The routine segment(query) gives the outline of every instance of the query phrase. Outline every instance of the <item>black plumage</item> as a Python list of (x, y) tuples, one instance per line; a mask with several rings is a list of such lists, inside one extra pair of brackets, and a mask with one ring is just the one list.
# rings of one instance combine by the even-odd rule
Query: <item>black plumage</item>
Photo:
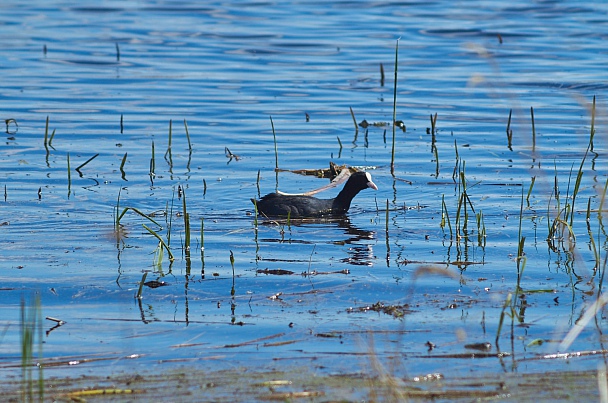
[(289, 215), (292, 218), (319, 217), (324, 216), (335, 216), (344, 215), (349, 209), (353, 198), (362, 190), (367, 188), (378, 189), (373, 182), (369, 173), (363, 172), (356, 172), (350, 176), (343, 188), (335, 198), (329, 199), (319, 199), (311, 196), (293, 195), (283, 195), (276, 193), (270, 193), (258, 200), (251, 199), (257, 206), (258, 213), (270, 217), (285, 217)]

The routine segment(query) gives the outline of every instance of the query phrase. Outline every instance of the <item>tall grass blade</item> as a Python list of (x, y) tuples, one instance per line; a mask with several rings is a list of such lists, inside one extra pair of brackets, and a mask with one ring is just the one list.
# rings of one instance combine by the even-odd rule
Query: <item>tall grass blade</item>
[(511, 293), (509, 293), (506, 298), (501, 312), (496, 335), (495, 339), (495, 343), (498, 349), (500, 335), (504, 321), (505, 313), (506, 315), (505, 310), (511, 305), (512, 297), (513, 297)]
[(68, 187), (68, 198), (69, 198), (71, 191), (71, 176), (70, 161), (70, 157), (68, 152), (67, 154), (67, 169)]
[(162, 230), (163, 227), (153, 219), (149, 216), (139, 210), (139, 209), (131, 207), (126, 207), (126, 209), (125, 207), (119, 216), (118, 214), (117, 221), (117, 225), (119, 225), (122, 218), (123, 218), (127, 211), (132, 211), (144, 218), (145, 218), (156, 225)]
[(166, 159), (168, 154), (172, 153), (171, 152), (172, 146), (172, 119), (170, 119), (169, 124), (168, 143), (167, 149), (164, 155), (165, 160)]
[(75, 169), (79, 174), (81, 178), (83, 176), (81, 170), (81, 169), (93, 160), (98, 156), (99, 156), (99, 153), (97, 153), (83, 163)]
[(258, 196), (259, 197), (261, 193), (260, 188), (261, 172), (262, 171), (258, 169), (256, 183), (257, 190)]
[(397, 94), (397, 90), (398, 68), (398, 57), (399, 43), (399, 39), (397, 39), (396, 44), (395, 52), (394, 75), (394, 83), (393, 106), (392, 132), (391, 166), (391, 175), (395, 176), (394, 175), (394, 164), (395, 154), (396, 132), (396, 116)]
[(534, 110), (532, 106), (530, 109), (531, 114), (532, 132), (532, 144), (533, 150), (535, 150), (536, 140), (535, 122), (534, 115)]
[[(37, 384), (37, 401), (44, 402), (44, 382), (42, 358), (42, 347), (43, 343), (42, 334), (42, 321), (40, 296), (36, 295), (30, 306), (26, 306), (26, 301), (22, 298), (21, 303), (20, 337), (21, 337), (21, 370), (22, 374), (21, 379), (22, 386), (21, 391), (21, 401), (25, 402), (27, 401), (32, 402), (35, 400), (34, 395), (34, 388)], [(34, 362), (34, 350), (36, 342), (38, 345), (38, 378), (36, 382), (34, 381), (33, 368), (36, 364)]]
[(593, 100), (591, 114), (591, 118), (590, 139), (590, 149), (593, 153), (594, 146), (593, 148), (593, 140), (595, 133), (595, 126), (596, 106), (596, 97), (594, 94)]
[(519, 222), (518, 239), (519, 240), (518, 245), (517, 260), (518, 282), (523, 270), (523, 265), (520, 270), (520, 262), (522, 259), (526, 259), (524, 255), (523, 251), (525, 240), (525, 238), (522, 233), (523, 211), (524, 190), (522, 186), (522, 190), (520, 208)]
[(154, 175), (155, 177), (155, 148), (154, 141), (152, 141), (151, 159), (150, 162), (150, 174), (151, 180)]
[(351, 108), (353, 107), (348, 107), (350, 108), (350, 112), (353, 122), (355, 129), (355, 136), (358, 132), (358, 126), (353, 109)]
[(201, 217), (201, 254), (203, 250), (204, 252), (204, 217)]
[(187, 212), (185, 188), (183, 191), (182, 197), (183, 213), (184, 221), (185, 241), (184, 239), (186, 259), (190, 259), (190, 235), (191, 237), (190, 230), (190, 226), (189, 213)]
[(46, 121), (44, 136), (44, 146), (48, 155), (49, 150), (48, 149), (48, 139), (49, 121), (49, 117), (47, 114)]
[(389, 231), (389, 201), (390, 200), (386, 199), (386, 203), (385, 224), (385, 231), (386, 253), (386, 262), (388, 268), (390, 265), (390, 252)]
[(234, 262), (235, 264), (234, 256), (232, 250), (230, 250), (230, 262), (232, 269), (232, 281), (231, 296), (233, 296), (234, 298), (235, 292), (235, 269)]
[(512, 150), (512, 137), (513, 133), (511, 129), (510, 130), (512, 115), (512, 109), (510, 109), (509, 114), (507, 126), (506, 131), (508, 143), (508, 146), (509, 150)]
[(528, 207), (529, 205), (529, 199), (533, 189), (535, 182), (536, 176), (534, 176), (531, 178), (531, 182), (527, 193), (526, 200)]
[(154, 231), (144, 224), (141, 225), (151, 234), (158, 239), (161, 244), (161, 246), (165, 248), (169, 255), (169, 259), (172, 263), (175, 259), (169, 247), (156, 231)]
[(53, 149), (56, 149), (52, 146), (52, 142), (54, 138), (56, 133), (56, 129), (53, 129), (53, 131), (50, 136), (48, 142), (48, 146)]
[(279, 172), (278, 171), (279, 169), (278, 158), (278, 149), (277, 145), (276, 134), (274, 125), (272, 117), (270, 116), (271, 127), (272, 129), (274, 146), (275, 156), (275, 171)]
[(440, 171), (440, 168), (438, 152), (436, 145), (433, 147), (434, 151), (434, 156), (436, 164), (436, 168), (435, 173), (437, 179)]
[(139, 284), (138, 291), (136, 295), (137, 300), (138, 299), (142, 299), (143, 298), (142, 294), (143, 290), (143, 287), (148, 273), (146, 270), (143, 274)]
[(253, 199), (254, 209), (254, 228), (257, 233), (258, 225), (258, 215), (257, 200), (255, 199)]
[(450, 238), (453, 239), (453, 232), (450, 219), (449, 217), (449, 213), (445, 202), (445, 195), (442, 195), (442, 213), (441, 226), (442, 230), (443, 230), (447, 222), (447, 225), (449, 229), (450, 234)]
[(184, 123), (185, 131), (188, 143), (188, 147), (190, 151), (192, 150), (192, 146), (187, 123), (186, 119), (184, 119)]

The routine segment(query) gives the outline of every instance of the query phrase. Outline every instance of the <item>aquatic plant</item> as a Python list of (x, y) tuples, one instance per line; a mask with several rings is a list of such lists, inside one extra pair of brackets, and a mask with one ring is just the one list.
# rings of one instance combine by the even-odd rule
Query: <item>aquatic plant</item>
[(98, 153), (94, 155), (87, 160), (76, 168), (75, 167), (75, 172), (76, 170), (79, 174), (81, 178), (83, 175), (81, 171), (81, 169), (97, 157), (99, 156), (99, 153)]
[[(42, 323), (41, 302), (40, 297), (37, 293), (29, 304), (22, 298), (20, 309), (21, 314), (20, 323), (21, 349), (21, 401), (25, 401), (34, 402), (36, 393), (37, 400), (41, 402), (44, 401), (44, 382), (42, 356), (42, 348), (43, 344), (42, 331)], [(37, 379), (34, 379), (33, 368), (38, 367)], [(38, 352), (37, 357), (33, 356), (36, 345)], [(37, 362), (33, 362), (36, 357)]]
[(394, 74), (393, 102), (392, 128), (392, 137), (391, 160), (391, 173), (394, 177), (394, 164), (395, 154), (396, 132), (396, 119), (397, 99), (398, 65), (398, 57), (399, 43), (399, 39), (397, 39), (396, 44), (395, 51)]

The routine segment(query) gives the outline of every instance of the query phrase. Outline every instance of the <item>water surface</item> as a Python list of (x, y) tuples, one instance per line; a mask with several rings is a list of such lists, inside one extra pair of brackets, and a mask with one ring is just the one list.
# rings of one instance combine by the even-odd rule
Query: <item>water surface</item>
[[(370, 372), (370, 351), (402, 377), (438, 372), (455, 376), (474, 373), (543, 371), (545, 367), (593, 370), (606, 359), (603, 353), (556, 361), (542, 358), (556, 352), (603, 351), (603, 309), (565, 351), (558, 344), (601, 293), (607, 237), (598, 211), (606, 180), (605, 106), (607, 5), (572, 2), (370, 2), (336, 2), (241, 2), (237, 4), (168, 2), (30, 3), (5, 2), (0, 8), (1, 117), (18, 121), (9, 125), (0, 149), (0, 187), (6, 189), (0, 216), (3, 245), (0, 257), (1, 377), (14, 378), (20, 362), (19, 302), (40, 294), (43, 315), (66, 321), (63, 327), (44, 319), (44, 358), (51, 364), (45, 376), (156, 371), (187, 365), (221, 369), (245, 366), (256, 369), (279, 369), (296, 363), (324, 374)], [(360, 193), (346, 219), (298, 223), (254, 221), (251, 199), (272, 191), (299, 192), (323, 186), (327, 181), (283, 171), (276, 175), (272, 123), (276, 134), (280, 169), (327, 168), (329, 161), (370, 170), (380, 190)], [(396, 130), (394, 176), (391, 172), (392, 126), (354, 127), (349, 107), (359, 122), (384, 123), (392, 121), (395, 47), (399, 43), (397, 118), (404, 121), (407, 131)], [(441, 223), (446, 208), (454, 230), (461, 191), (458, 173), (463, 172), (468, 186), (469, 238), (459, 238)], [(547, 242), (549, 224), (573, 203), (572, 236)], [(117, 239), (113, 231), (116, 204), (153, 214), (162, 229), (131, 211), (121, 220), (125, 236)], [(188, 266), (182, 248), (185, 233), (179, 188), (185, 190), (192, 235), (192, 261)], [(141, 226), (146, 223), (169, 243), (177, 260), (156, 265), (157, 239)], [(581, 185), (573, 202), (575, 180), (590, 139), (592, 97), (596, 96), (595, 141), (583, 164)], [(492, 342), (489, 359), (454, 358), (453, 354), (470, 354), (469, 343)], [(511, 293), (516, 316), (505, 318), (497, 347), (495, 340), (503, 306)], [(144, 287), (142, 300), (135, 299), (143, 273), (166, 286)], [(368, 308), (377, 303), (404, 308), (404, 318)], [(518, 284), (517, 243), (524, 236), (526, 260)], [(475, 213), (482, 213), (487, 237), (479, 239)], [(430, 115), (438, 115), (435, 137), (430, 134)], [(428, 267), (450, 271), (452, 277), (429, 273)], [(510, 148), (505, 129), (512, 109)], [(46, 118), (52, 143), (44, 147)], [(74, 169), (98, 153), (80, 172)], [(534, 137), (529, 107), (534, 107)], [(241, 158), (226, 158), (226, 148)], [(587, 227), (587, 203), (593, 212)], [(184, 119), (192, 142), (189, 149)], [(536, 183), (527, 198), (532, 176)]]

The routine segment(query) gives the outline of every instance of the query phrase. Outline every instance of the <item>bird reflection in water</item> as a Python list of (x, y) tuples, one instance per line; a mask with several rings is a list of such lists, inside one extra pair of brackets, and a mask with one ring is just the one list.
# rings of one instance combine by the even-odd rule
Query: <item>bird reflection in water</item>
[(344, 219), (339, 225), (340, 228), (344, 228), (346, 234), (350, 235), (350, 237), (342, 243), (349, 245), (347, 252), (349, 256), (340, 260), (342, 262), (354, 265), (372, 266), (375, 258), (374, 254), (373, 245), (364, 243), (367, 240), (374, 240), (376, 237), (376, 232), (374, 231), (363, 230), (352, 225), (348, 219)]
[[(323, 224), (333, 233), (337, 236), (341, 234), (336, 229), (341, 230), (346, 237), (339, 237), (342, 239), (336, 240), (312, 239), (308, 237), (300, 239), (293, 239), (294, 232), (289, 231), (289, 238), (285, 237), (286, 233), (281, 233), (281, 236), (276, 238), (264, 238), (259, 240), (260, 242), (273, 243), (316, 244), (325, 242), (329, 244), (349, 246), (346, 249), (348, 256), (339, 260), (340, 262), (362, 266), (372, 266), (375, 260), (373, 244), (368, 242), (376, 239), (376, 232), (362, 229), (353, 225), (348, 217), (335, 217), (331, 218), (317, 218), (295, 219), (290, 220), (289, 225), (293, 227), (309, 227)], [(288, 225), (286, 220), (270, 221), (262, 221), (262, 225)], [(290, 255), (291, 258), (284, 260), (290, 262), (299, 261), (293, 259), (293, 255)], [(284, 259), (268, 259), (275, 261), (281, 261)], [(310, 259), (306, 258), (301, 261), (307, 261)]]

